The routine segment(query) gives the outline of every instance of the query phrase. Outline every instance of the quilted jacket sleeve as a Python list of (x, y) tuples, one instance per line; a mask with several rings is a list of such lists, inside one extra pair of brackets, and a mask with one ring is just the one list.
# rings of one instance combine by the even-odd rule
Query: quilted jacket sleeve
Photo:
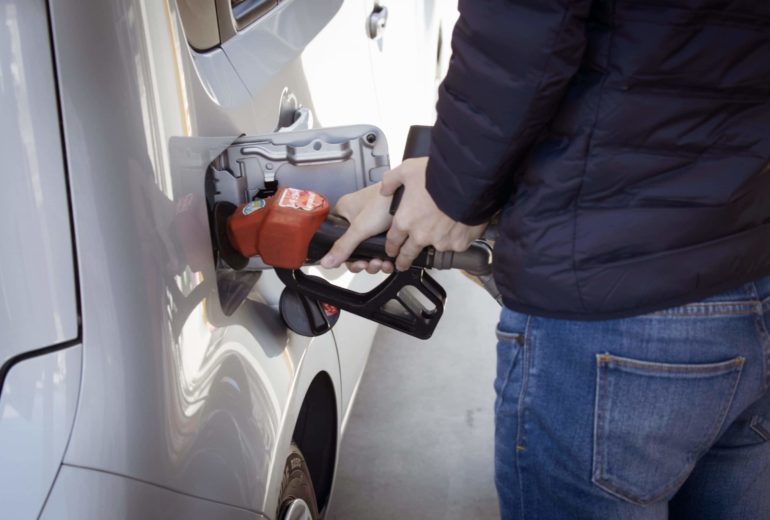
[(437, 205), (452, 218), (467, 224), (483, 223), (505, 202), (513, 187), (512, 174), (555, 112), (570, 80), (578, 68), (585, 46), (585, 22), (592, 0), (459, 0), (460, 16), (452, 37), (453, 52), (447, 76), (439, 90), (437, 121), (432, 131), (431, 152), (427, 169), (427, 188)]

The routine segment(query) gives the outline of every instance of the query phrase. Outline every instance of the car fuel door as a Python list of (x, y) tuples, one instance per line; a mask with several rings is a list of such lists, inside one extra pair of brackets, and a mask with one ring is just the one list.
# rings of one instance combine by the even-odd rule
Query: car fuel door
[(215, 219), (215, 206), (221, 207), (223, 202), (238, 206), (274, 194), (278, 188), (288, 187), (320, 193), (327, 199), (331, 208), (344, 195), (380, 181), (389, 167), (388, 145), (383, 132), (373, 125), (357, 125), (331, 128), (301, 129), (310, 116), (299, 109), (289, 127), (270, 134), (240, 137), (211, 163), (206, 173), (206, 199), (211, 225), (220, 301), (226, 314), (231, 314), (247, 296), (250, 288), (236, 281), (251, 273), (271, 269), (257, 257), (250, 258), (247, 265), (236, 271), (223, 258), (222, 246), (216, 238)]
[(211, 165), (207, 174), (207, 202), (227, 201), (237, 205), (248, 202), (267, 192), (274, 191), (280, 186), (315, 191), (324, 195), (332, 206), (343, 195), (380, 181), (389, 164), (387, 143), (382, 131), (369, 124), (343, 127), (288, 131), (258, 136), (243, 136), (226, 149)]

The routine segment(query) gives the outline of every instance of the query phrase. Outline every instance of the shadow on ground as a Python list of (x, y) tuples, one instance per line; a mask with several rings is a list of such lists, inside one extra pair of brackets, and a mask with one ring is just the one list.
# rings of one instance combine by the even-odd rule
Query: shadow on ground
[(379, 330), (343, 440), (333, 502), (326, 518), (330, 520), (384, 520), (403, 519), (438, 520), (471, 519), (494, 520), (499, 518), (493, 479), (493, 425), (495, 342), (494, 330), (500, 307), (481, 289), (457, 272), (437, 274), (449, 297), (445, 314), (432, 339), (424, 342), (385, 328)]

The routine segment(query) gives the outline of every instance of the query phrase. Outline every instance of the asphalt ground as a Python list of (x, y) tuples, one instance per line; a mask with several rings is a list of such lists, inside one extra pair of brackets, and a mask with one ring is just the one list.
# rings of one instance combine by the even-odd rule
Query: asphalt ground
[(334, 496), (326, 518), (330, 520), (384, 520), (403, 519), (435, 520), (499, 519), (493, 476), (493, 424), (495, 357), (495, 327), (499, 314), (499, 305), (483, 290), (457, 272), (442, 272), (435, 276), (449, 293), (444, 317), (430, 340), (424, 341), (381, 327), (377, 335), (342, 442)]

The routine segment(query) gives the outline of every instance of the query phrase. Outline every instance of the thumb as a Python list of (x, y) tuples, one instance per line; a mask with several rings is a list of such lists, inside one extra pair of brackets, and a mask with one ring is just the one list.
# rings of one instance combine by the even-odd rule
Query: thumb
[(380, 192), (381, 196), (392, 196), (398, 188), (403, 184), (403, 178), (400, 169), (396, 168), (385, 173), (382, 180)]
[(351, 226), (345, 234), (336, 241), (328, 253), (319, 261), (324, 268), (335, 268), (339, 266), (348, 259), (357, 246), (367, 238), (367, 237), (356, 228)]
[(358, 204), (359, 198), (350, 196), (354, 194), (346, 194), (339, 199), (333, 210), (333, 213), (342, 217), (351, 222), (355, 216), (359, 214), (363, 208)]

